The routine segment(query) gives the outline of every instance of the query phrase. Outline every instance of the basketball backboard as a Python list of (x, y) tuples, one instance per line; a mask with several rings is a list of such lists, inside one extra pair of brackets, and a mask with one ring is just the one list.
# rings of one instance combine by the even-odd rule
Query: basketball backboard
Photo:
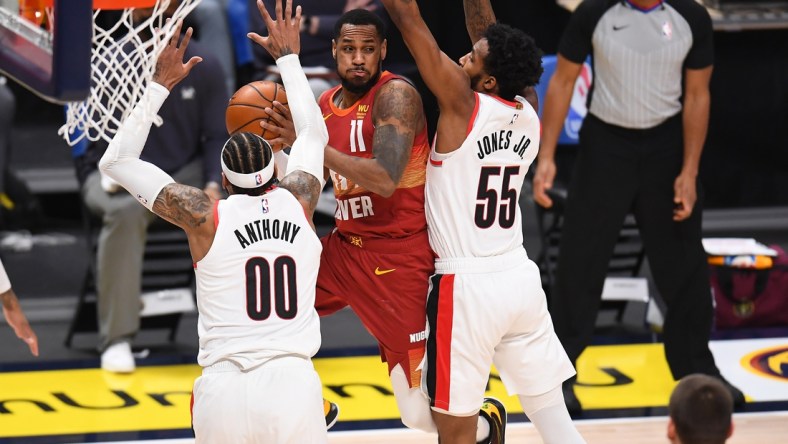
[(19, 3), (26, 0), (0, 0), (0, 72), (28, 88), (46, 100), (56, 103), (64, 103), (83, 100), (88, 96), (90, 85), (91, 59), (91, 46), (93, 19), (92, 0), (54, 0), (47, 16), (47, 24), (40, 26), (20, 16)]

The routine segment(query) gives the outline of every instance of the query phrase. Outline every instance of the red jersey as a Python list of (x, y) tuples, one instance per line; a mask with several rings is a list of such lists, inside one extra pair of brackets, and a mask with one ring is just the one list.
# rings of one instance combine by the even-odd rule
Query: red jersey
[[(369, 191), (332, 170), (330, 174), (337, 202), (335, 217), (336, 225), (340, 233), (346, 236), (358, 236), (362, 238), (400, 238), (426, 230), (424, 195), (427, 159), (430, 153), (426, 125), (424, 129), (415, 136), (410, 157), (397, 188), (391, 197), (386, 198)], [(387, 81), (401, 78), (385, 70), (373, 88), (351, 106), (344, 109), (338, 108), (333, 101), (341, 86), (335, 87), (320, 96), (319, 103), (329, 134), (329, 145), (347, 155), (372, 159), (374, 126), (372, 118), (373, 103), (377, 92)]]

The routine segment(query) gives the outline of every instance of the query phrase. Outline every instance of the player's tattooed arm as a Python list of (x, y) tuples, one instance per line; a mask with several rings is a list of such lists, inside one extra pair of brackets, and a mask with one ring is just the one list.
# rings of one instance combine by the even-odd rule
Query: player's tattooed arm
[(314, 213), (321, 191), (321, 184), (319, 180), (311, 174), (298, 170), (291, 172), (284, 177), (278, 186), (291, 192), (297, 198), (304, 208), (305, 212), (310, 215)]
[(171, 183), (164, 187), (157, 197), (152, 209), (154, 213), (188, 232), (201, 228), (208, 220), (213, 210), (213, 202), (205, 192), (197, 188), (181, 184)]
[(421, 99), (417, 91), (409, 84), (403, 81), (391, 81), (382, 87), (376, 98), (373, 110), (373, 119), (375, 126), (375, 130), (373, 138), (373, 154), (390, 178), (394, 186), (398, 185), (409, 160), (416, 132), (421, 130), (424, 124), (424, 117)]
[(373, 158), (362, 158), (342, 153), (330, 146), (326, 147), (324, 161), (325, 166), (363, 188), (384, 197), (389, 197), (396, 191), (410, 157), (415, 134), (422, 130), (425, 124), (421, 99), (414, 87), (405, 81), (394, 80), (386, 83), (377, 93), (371, 116), (375, 127), (373, 138)]
[(497, 21), (493, 11), (489, 0), (463, 0), (466, 27), (473, 45), (482, 38), (487, 28)]

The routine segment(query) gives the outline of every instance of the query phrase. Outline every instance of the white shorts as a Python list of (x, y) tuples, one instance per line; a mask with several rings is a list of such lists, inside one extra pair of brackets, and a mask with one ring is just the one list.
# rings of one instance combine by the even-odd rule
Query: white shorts
[(427, 348), (422, 375), (422, 386), (430, 400), (433, 410), (458, 416), (470, 416), (479, 411), (490, 374), (491, 364), (494, 363), (510, 395), (539, 395), (551, 390), (576, 373), (554, 331), (541, 283), (538, 267), (528, 257), (523, 248), (496, 257), (440, 260), (436, 261), (436, 274), (432, 278), (427, 304), (428, 332)]
[(289, 356), (274, 359), (252, 370), (244, 372), (230, 361), (223, 361), (203, 369), (203, 373), (195, 382), (193, 390), (194, 401), (192, 415), (192, 421), (197, 443), (248, 443), (307, 444), (327, 442), (327, 433), (322, 400), (322, 385), (310, 359)]

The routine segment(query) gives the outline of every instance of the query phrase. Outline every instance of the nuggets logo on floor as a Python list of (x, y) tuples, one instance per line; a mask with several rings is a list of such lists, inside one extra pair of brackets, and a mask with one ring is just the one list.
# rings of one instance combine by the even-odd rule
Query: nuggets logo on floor
[(778, 379), (788, 382), (788, 346), (782, 346), (780, 347), (756, 351), (747, 355), (742, 358), (741, 365), (745, 368), (759, 375)]

